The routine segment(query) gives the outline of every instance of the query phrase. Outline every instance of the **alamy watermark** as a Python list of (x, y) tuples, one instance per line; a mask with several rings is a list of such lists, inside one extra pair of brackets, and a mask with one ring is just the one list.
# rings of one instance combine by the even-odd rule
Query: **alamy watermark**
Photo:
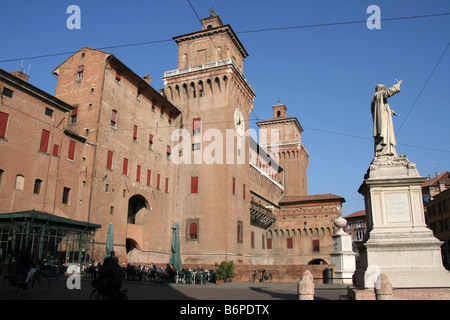
[(77, 29), (81, 29), (81, 10), (79, 6), (75, 5), (69, 5), (71, 6), (67, 7), (66, 13), (71, 15), (67, 18), (66, 23), (66, 25), (69, 30)]
[(367, 8), (366, 12), (367, 14), (371, 14), (367, 20), (366, 23), (367, 28), (371, 30), (376, 29), (381, 29), (381, 10), (379, 6), (375, 5), (371, 5)]

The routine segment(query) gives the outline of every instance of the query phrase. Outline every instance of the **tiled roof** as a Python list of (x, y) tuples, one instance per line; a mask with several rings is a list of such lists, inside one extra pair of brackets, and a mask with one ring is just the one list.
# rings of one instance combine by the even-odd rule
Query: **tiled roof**
[(440, 174), (439, 174), (433, 178), (431, 178), (422, 184), (422, 187), (426, 187), (431, 186), (437, 184), (437, 182), (443, 178), (447, 175), (449, 175), (449, 173), (450, 172), (446, 171)]
[(284, 203), (297, 202), (320, 201), (335, 200), (345, 202), (345, 200), (343, 197), (332, 194), (316, 194), (314, 195), (294, 195), (284, 196), (279, 202), (280, 204)]
[(349, 218), (360, 217), (366, 216), (366, 214), (365, 210), (360, 210), (362, 211), (358, 211), (344, 217), (345, 219)]

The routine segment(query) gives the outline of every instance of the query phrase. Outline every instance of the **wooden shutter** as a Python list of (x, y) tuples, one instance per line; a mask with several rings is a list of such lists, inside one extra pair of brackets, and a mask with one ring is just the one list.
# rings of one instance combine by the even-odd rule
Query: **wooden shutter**
[(151, 170), (147, 170), (147, 186), (151, 186)]
[(73, 160), (74, 160), (75, 156), (75, 152), (76, 142), (72, 140), (71, 139), (69, 146), (69, 150), (68, 159)]
[(39, 150), (43, 152), (47, 153), (49, 140), (50, 134), (50, 132), (44, 129), (43, 128), (41, 138), (40, 149)]
[(107, 169), (113, 170), (112, 169), (113, 153), (112, 151), (108, 151), (107, 162)]
[(139, 182), (140, 182), (141, 176), (141, 167), (142, 166), (138, 165), (137, 166), (136, 181)]
[(126, 175), (128, 174), (128, 159), (126, 158), (124, 158), (123, 163), (123, 174)]
[(198, 177), (191, 177), (191, 193), (198, 193)]
[(1, 138), (5, 138), (6, 136), (6, 131), (9, 115), (5, 113), (1, 112), (0, 113), (0, 136)]

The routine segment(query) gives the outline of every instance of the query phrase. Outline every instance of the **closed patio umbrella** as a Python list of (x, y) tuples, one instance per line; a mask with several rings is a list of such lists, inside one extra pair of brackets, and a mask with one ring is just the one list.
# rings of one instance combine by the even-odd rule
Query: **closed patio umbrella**
[(171, 265), (178, 271), (182, 270), (180, 251), (180, 245), (179, 230), (180, 228), (177, 222), (174, 222), (173, 226), (172, 227), (173, 234), (172, 236), (171, 255), (169, 263)]
[(105, 255), (104, 259), (108, 258), (111, 256), (111, 252), (114, 250), (114, 242), (113, 238), (114, 230), (112, 222), (111, 221), (108, 228), (106, 244)]

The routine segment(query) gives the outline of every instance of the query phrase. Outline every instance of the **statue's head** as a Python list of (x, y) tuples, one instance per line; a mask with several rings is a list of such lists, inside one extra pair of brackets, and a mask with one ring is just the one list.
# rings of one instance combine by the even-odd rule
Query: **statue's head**
[(387, 90), (387, 87), (386, 86), (382, 84), (378, 84), (376, 87), (376, 92), (383, 90)]

